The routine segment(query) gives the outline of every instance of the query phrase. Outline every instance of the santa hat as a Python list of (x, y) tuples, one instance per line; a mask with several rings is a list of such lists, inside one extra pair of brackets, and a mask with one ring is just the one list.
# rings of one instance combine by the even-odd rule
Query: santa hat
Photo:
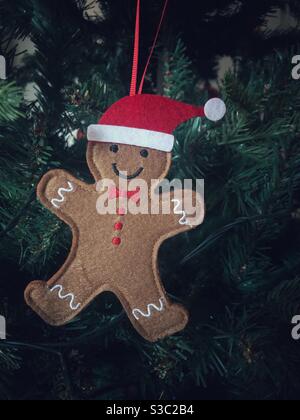
[(101, 118), (98, 124), (89, 126), (87, 136), (89, 141), (94, 142), (112, 143), (123, 144), (154, 149), (166, 152), (172, 151), (174, 144), (174, 137), (172, 133), (178, 125), (192, 118), (205, 116), (212, 121), (217, 121), (223, 118), (226, 112), (226, 104), (219, 98), (210, 99), (203, 108), (189, 105), (160, 96), (143, 94), (123, 98), (110, 107)]

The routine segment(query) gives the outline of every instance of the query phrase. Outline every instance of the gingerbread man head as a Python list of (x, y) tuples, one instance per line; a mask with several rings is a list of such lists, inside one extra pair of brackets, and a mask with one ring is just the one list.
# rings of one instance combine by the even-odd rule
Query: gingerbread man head
[(149, 183), (154, 179), (162, 179), (167, 175), (171, 164), (171, 154), (174, 144), (173, 132), (178, 125), (192, 118), (207, 116), (210, 120), (217, 121), (225, 116), (226, 108), (222, 100), (216, 98), (209, 101), (204, 108), (189, 105), (160, 96), (143, 94), (123, 98), (112, 106), (108, 110), (102, 117), (97, 125), (89, 126), (88, 135), (89, 142), (87, 156), (88, 163), (92, 173), (97, 181), (104, 178), (113, 180), (116, 184), (121, 179), (131, 180), (141, 178)]

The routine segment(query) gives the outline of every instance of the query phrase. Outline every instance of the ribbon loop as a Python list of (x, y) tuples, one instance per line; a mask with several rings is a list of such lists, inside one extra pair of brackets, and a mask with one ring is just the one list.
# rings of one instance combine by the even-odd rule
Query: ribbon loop
[(136, 95), (137, 81), (138, 66), (139, 58), (139, 51), (140, 29), (140, 0), (137, 0), (137, 4), (136, 23), (135, 29), (134, 48), (133, 62), (132, 71), (132, 75), (130, 91), (130, 96), (132, 96)]
[[(134, 49), (133, 60), (132, 75), (130, 92), (130, 96), (135, 96), (137, 93), (137, 83), (138, 71), (139, 55), (140, 33), (140, 18), (141, 0), (137, 0), (137, 6), (136, 21), (135, 32)], [(165, 2), (161, 16), (155, 36), (153, 44), (151, 48), (150, 53), (142, 77), (138, 92), (138, 94), (142, 94), (144, 84), (149, 65), (155, 49), (157, 44), (158, 39), (161, 29), (165, 15), (168, 4), (168, 0), (165, 0)]]

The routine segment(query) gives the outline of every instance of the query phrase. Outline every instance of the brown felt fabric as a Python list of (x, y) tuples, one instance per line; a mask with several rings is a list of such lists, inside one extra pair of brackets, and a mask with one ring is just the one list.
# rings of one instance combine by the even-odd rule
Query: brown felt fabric
[[(96, 296), (105, 291), (111, 291), (119, 298), (133, 325), (140, 334), (149, 341), (154, 341), (182, 330), (188, 321), (188, 314), (184, 308), (171, 302), (168, 298), (160, 279), (157, 261), (158, 251), (162, 243), (167, 239), (192, 228), (179, 224), (180, 215), (171, 214), (167, 215), (98, 215), (96, 208), (96, 203), (100, 193), (96, 192), (96, 185), (87, 185), (63, 171), (57, 170), (45, 174), (38, 187), (38, 197), (45, 206), (71, 227), (73, 235), (73, 242), (70, 254), (65, 264), (47, 283), (38, 281), (30, 283), (25, 292), (26, 301), (47, 323), (56, 326), (65, 324), (81, 312)], [(120, 169), (133, 173), (140, 167), (145, 168), (139, 177), (149, 182), (153, 179), (163, 179), (170, 169), (171, 154), (148, 149), (149, 155), (147, 159), (141, 157), (139, 147), (120, 145), (117, 155), (110, 151), (110, 144), (99, 143), (90, 143), (88, 147), (87, 160), (96, 181), (105, 178), (110, 178), (118, 184), (118, 178), (112, 170), (112, 164), (116, 162)], [(57, 198), (59, 189), (68, 187), (68, 181), (74, 186), (72, 192), (64, 192), (64, 200), (57, 209), (53, 204), (53, 199)], [(112, 240), (116, 235), (114, 224), (119, 221), (123, 223), (123, 230), (117, 234), (121, 239), (121, 246), (113, 245)], [(203, 198), (192, 192), (194, 199), (202, 211), (195, 225), (202, 223), (204, 216)], [(147, 317), (135, 312), (136, 318), (133, 314), (134, 308), (152, 316)], [(70, 293), (73, 297), (73, 310), (70, 305), (71, 298)], [(151, 306), (149, 312), (149, 304), (154, 304), (160, 311)]]

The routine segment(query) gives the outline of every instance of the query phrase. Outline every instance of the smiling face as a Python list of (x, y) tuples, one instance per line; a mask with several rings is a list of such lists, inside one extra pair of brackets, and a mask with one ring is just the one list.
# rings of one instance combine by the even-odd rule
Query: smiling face
[(106, 178), (118, 183), (120, 179), (128, 179), (128, 181), (135, 179), (140, 178), (150, 183), (152, 179), (160, 179), (165, 177), (169, 171), (171, 163), (171, 153), (162, 152), (152, 149), (147, 149), (134, 146), (119, 144), (90, 142), (88, 145), (87, 158), (90, 169), (97, 181)]

